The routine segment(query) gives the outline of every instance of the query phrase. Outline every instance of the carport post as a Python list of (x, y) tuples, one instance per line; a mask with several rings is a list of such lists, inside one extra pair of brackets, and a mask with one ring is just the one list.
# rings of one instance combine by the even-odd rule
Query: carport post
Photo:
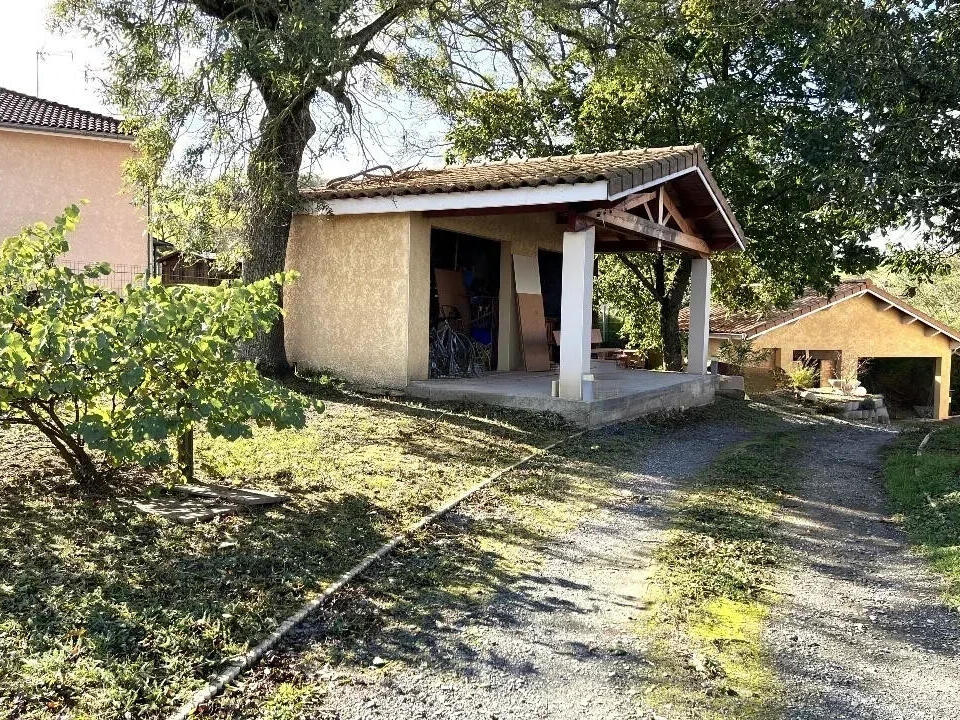
[(707, 373), (709, 365), (708, 351), (709, 343), (709, 325), (711, 290), (711, 263), (709, 259), (696, 258), (692, 260), (690, 313), (688, 351), (688, 372), (702, 375)]
[(936, 357), (935, 364), (933, 386), (933, 415), (935, 420), (943, 420), (949, 418), (951, 367), (951, 355)]
[(590, 359), (592, 319), (593, 273), (595, 236), (595, 228), (591, 226), (583, 230), (565, 232), (563, 238), (562, 270), (559, 397), (574, 400), (581, 400), (583, 375), (590, 372)]

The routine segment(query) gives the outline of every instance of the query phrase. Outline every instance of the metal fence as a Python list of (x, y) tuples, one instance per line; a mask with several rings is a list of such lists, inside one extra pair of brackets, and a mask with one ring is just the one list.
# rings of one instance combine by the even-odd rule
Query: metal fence
[[(134, 283), (142, 283), (146, 268), (142, 265), (124, 264), (120, 263), (116, 264), (110, 263), (111, 272), (107, 275), (92, 280), (104, 288), (122, 295), (129, 284)], [(89, 262), (69, 260), (59, 262), (60, 265), (78, 272), (82, 271)]]

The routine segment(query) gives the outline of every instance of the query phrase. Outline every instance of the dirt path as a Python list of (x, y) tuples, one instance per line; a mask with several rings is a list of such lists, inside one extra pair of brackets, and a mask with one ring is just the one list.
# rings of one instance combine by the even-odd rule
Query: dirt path
[(767, 635), (781, 676), (787, 705), (784, 715), (786, 719), (947, 720), (960, 717), (960, 617), (938, 603), (938, 582), (908, 549), (903, 533), (891, 522), (880, 485), (878, 453), (891, 438), (889, 433), (837, 426), (819, 431), (804, 459), (805, 478), (795, 497), (788, 500), (781, 518), (788, 545), (796, 552), (798, 562), (782, 584), (790, 591), (783, 605), (773, 611)]
[[(581, 720), (636, 717), (636, 683), (645, 666), (634, 626), (650, 566), (649, 556), (668, 519), (667, 500), (686, 478), (711, 461), (723, 448), (746, 438), (745, 432), (717, 423), (708, 423), (667, 433), (618, 480), (620, 501), (592, 513), (580, 526), (544, 549), (545, 560), (539, 571), (498, 590), (493, 603), (481, 612), (466, 614), (445, 612), (442, 620), (416, 630), (416, 645), (430, 648), (419, 665), (406, 663), (377, 670), (347, 664), (321, 670), (314, 681), (335, 677), (336, 689), (327, 695), (319, 716), (339, 719), (412, 718), (516, 719), (547, 718)], [(363, 656), (390, 659), (399, 655), (393, 634), (380, 632), (363, 649)]]

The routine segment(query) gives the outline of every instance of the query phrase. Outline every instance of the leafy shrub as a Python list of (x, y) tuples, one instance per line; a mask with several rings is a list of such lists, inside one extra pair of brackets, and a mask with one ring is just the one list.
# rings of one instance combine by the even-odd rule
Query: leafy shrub
[(793, 387), (800, 390), (808, 389), (814, 386), (816, 379), (816, 372), (814, 366), (800, 362), (794, 362), (787, 372)]
[(718, 349), (718, 358), (723, 362), (731, 366), (736, 374), (742, 375), (745, 366), (762, 365), (769, 357), (770, 351), (766, 349), (755, 350), (750, 340), (725, 340)]
[(0, 424), (20, 423), (33, 426), (43, 433), (81, 482), (92, 480), (100, 471), (92, 451), (99, 451), (111, 465), (131, 461), (159, 467), (172, 461), (169, 441), (202, 422), (211, 435), (232, 438), (250, 435), (250, 422), (295, 428), (305, 424), (305, 399), (260, 376), (251, 363), (237, 359), (235, 344), (270, 326), (280, 310), (276, 303), (278, 287), (295, 279), (289, 272), (246, 285), (226, 282), (215, 288), (167, 287), (154, 280), (144, 286), (128, 286), (125, 297), (102, 290), (95, 280), (111, 271), (106, 263), (87, 265), (81, 273), (55, 264), (56, 258), (68, 250), (67, 233), (75, 228), (80, 211), (73, 205), (49, 227), (42, 223), (26, 228), (0, 245), (0, 410)]

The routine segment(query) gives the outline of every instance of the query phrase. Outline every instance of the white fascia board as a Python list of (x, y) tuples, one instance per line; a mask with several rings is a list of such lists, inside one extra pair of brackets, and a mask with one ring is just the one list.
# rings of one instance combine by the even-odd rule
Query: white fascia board
[[(367, 214), (455, 210), (494, 207), (514, 207), (560, 203), (607, 200), (608, 188), (606, 179), (594, 182), (492, 190), (456, 192), (358, 198), (333, 199), (326, 202), (326, 206), (335, 215)], [(307, 204), (306, 209), (307, 214), (324, 214), (324, 204), (315, 201)]]
[(721, 340), (742, 340), (746, 339), (746, 333), (731, 333), (711, 332), (709, 336), (710, 339)]
[(84, 132), (74, 132), (67, 130), (52, 128), (40, 128), (24, 127), (17, 125), (0, 124), (0, 131), (61, 137), (66, 138), (101, 141), (106, 142), (128, 143), (129, 144), (134, 142), (134, 138), (129, 136), (117, 136), (106, 133)]
[(612, 195), (608, 199), (612, 201), (665, 183), (676, 178), (695, 172), (710, 195), (715, 205), (720, 213), (741, 250), (745, 250), (745, 243), (743, 239), (734, 227), (729, 217), (700, 168), (696, 165), (691, 167), (628, 189)]
[[(848, 300), (866, 295), (870, 295), (886, 302), (891, 301), (868, 288), (863, 290), (836, 300), (786, 321), (748, 337), (751, 340), (793, 323)], [(931, 325), (912, 310), (896, 302), (891, 303), (899, 310), (927, 326), (935, 329), (940, 333), (956, 341), (960, 341), (960, 337), (945, 332), (941, 329)]]

